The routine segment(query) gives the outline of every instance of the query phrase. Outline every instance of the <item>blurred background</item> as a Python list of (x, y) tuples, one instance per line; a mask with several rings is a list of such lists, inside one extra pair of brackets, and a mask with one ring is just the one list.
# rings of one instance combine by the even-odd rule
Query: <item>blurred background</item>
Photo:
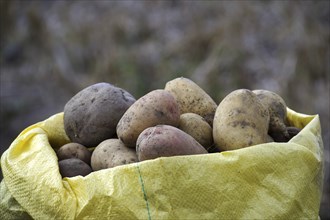
[(321, 119), (325, 154), (325, 178), (322, 204), (320, 213), (321, 219), (330, 219), (329, 158), (329, 49), (330, 5), (329, 1), (155, 1), (34, 1), (1, 0), (0, 68), (1, 72), (1, 115), (0, 155), (4, 152), (19, 133), (26, 127), (63, 110), (65, 103), (80, 90), (92, 84), (103, 81), (112, 83), (127, 90), (137, 98), (154, 89), (164, 88), (166, 82), (180, 76), (189, 77), (201, 87), (218, 103), (230, 92), (239, 88), (272, 90), (282, 96), (290, 108), (305, 114), (319, 114)]

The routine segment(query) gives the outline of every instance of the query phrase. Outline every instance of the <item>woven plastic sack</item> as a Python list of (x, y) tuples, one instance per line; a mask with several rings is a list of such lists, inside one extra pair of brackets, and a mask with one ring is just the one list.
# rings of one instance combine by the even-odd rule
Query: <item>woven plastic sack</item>
[(63, 113), (57, 114), (44, 121), (31, 126), (24, 130), (1, 157), (1, 167), (4, 178), (0, 186), (0, 219), (169, 219), (318, 219), (321, 196), (323, 175), (323, 147), (319, 117), (301, 114), (288, 109), (288, 120), (292, 125), (304, 129), (287, 143), (267, 143), (232, 151), (202, 155), (167, 157), (126, 165), (94, 172), (85, 177), (78, 176), (62, 179), (59, 172), (57, 159), (54, 149), (69, 142), (63, 127)]

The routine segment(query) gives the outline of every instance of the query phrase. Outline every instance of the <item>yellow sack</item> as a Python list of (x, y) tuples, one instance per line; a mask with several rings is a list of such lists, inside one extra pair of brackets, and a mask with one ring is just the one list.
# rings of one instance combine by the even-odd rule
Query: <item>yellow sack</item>
[(305, 129), (287, 143), (267, 143), (232, 151), (202, 155), (167, 157), (117, 167), (94, 172), (85, 177), (78, 176), (62, 179), (59, 172), (57, 157), (53, 149), (69, 142), (63, 127), (63, 113), (57, 114), (44, 121), (31, 126), (24, 130), (1, 157), (1, 166), (4, 178), (0, 186), (0, 213), (1, 219), (49, 219), (303, 219), (318, 219), (321, 196), (323, 175), (323, 147), (319, 117), (300, 114), (288, 109), (288, 121), (294, 126)]

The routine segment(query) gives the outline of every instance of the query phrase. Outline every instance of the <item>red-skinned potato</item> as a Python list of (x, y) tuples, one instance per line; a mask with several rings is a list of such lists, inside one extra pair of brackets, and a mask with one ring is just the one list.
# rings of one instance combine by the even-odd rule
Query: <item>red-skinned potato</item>
[(175, 127), (167, 125), (157, 125), (159, 126), (150, 127), (144, 130), (139, 136), (137, 141), (136, 150), (138, 157), (139, 161), (141, 161), (158, 158), (159, 157), (167, 157), (179, 155), (186, 155), (203, 154), (207, 153), (206, 149), (201, 145), (192, 137), (186, 133), (179, 129)]

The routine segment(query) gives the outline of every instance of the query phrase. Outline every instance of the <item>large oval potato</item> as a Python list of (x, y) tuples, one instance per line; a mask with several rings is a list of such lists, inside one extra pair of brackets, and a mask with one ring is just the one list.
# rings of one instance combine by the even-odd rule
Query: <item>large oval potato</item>
[(165, 124), (169, 125), (178, 126), (179, 123), (180, 113), (178, 105), (175, 99), (171, 93), (164, 90), (158, 89), (150, 92), (143, 96), (139, 99), (128, 109), (120, 120), (117, 126), (117, 135), (123, 142), (126, 146), (135, 148), (137, 139), (140, 133), (145, 129), (149, 127), (161, 124)]
[(62, 160), (72, 158), (77, 158), (83, 161), (88, 164), (90, 164), (91, 156), (91, 152), (84, 146), (78, 143), (68, 143), (59, 148), (60, 149), (56, 152), (58, 157), (58, 160)]
[(135, 102), (135, 98), (125, 90), (114, 86), (108, 83), (97, 83), (86, 88), (79, 92), (67, 102), (64, 108), (64, 125), (66, 133), (72, 142), (79, 143), (87, 147), (95, 147), (101, 142), (106, 139), (112, 138), (116, 131), (116, 125), (126, 110)]
[(94, 150), (91, 159), (91, 165), (93, 170), (95, 171), (103, 169), (110, 168), (131, 163), (137, 162), (138, 160), (135, 150), (135, 149), (130, 148), (126, 147), (122, 141), (118, 139), (109, 139), (100, 143)]
[(136, 150), (138, 157), (139, 161), (141, 161), (158, 158), (159, 157), (166, 157), (180, 155), (184, 155), (203, 154), (208, 153), (205, 148), (201, 145), (192, 137), (186, 133), (179, 129), (175, 127), (167, 125), (157, 125), (159, 126), (150, 127), (144, 130), (139, 136), (137, 141)]
[(171, 92), (177, 100), (178, 102), (181, 114), (186, 113), (195, 113), (201, 116), (212, 126), (214, 115), (217, 105), (211, 97), (200, 87), (194, 82), (188, 78), (180, 77), (167, 82), (165, 86), (165, 90)]
[(223, 99), (217, 108), (213, 124), (213, 136), (215, 144), (222, 150), (232, 150), (268, 142), (269, 140), (268, 134), (269, 118), (269, 114), (268, 109), (264, 106), (256, 95), (252, 91), (245, 89), (240, 89), (232, 92)]
[(206, 149), (207, 149), (212, 146), (213, 143), (212, 128), (206, 121), (203, 117), (197, 114), (193, 113), (185, 113), (180, 115), (180, 122), (178, 128), (191, 136), (198, 142)]

